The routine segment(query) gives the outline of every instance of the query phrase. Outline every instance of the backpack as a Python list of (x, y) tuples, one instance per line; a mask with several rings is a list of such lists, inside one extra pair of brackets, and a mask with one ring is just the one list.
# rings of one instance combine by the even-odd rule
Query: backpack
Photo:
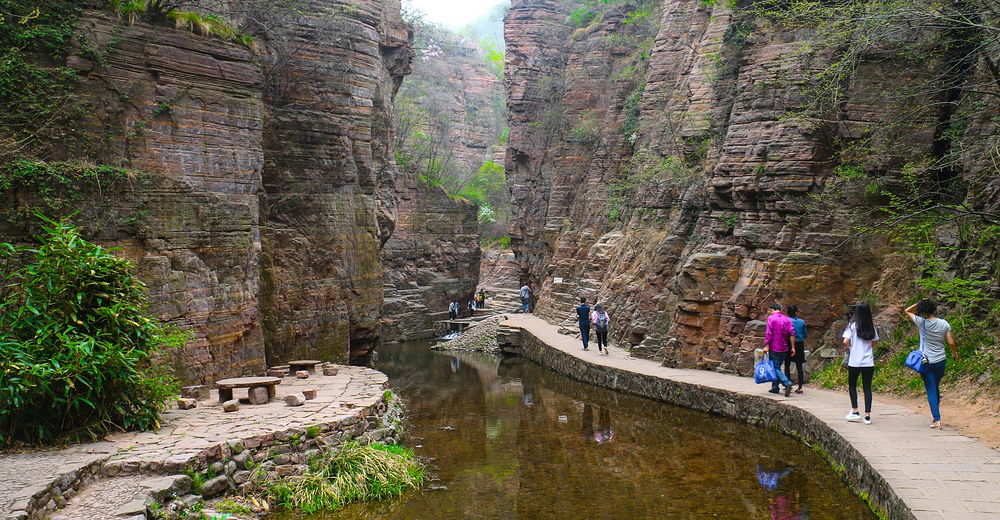
[(596, 326), (597, 330), (602, 332), (607, 331), (608, 325), (608, 316), (605, 312), (597, 315)]

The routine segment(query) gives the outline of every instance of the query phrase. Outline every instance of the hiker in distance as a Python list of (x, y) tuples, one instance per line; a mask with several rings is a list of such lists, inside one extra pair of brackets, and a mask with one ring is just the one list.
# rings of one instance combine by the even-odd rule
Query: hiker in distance
[(866, 302), (861, 302), (854, 306), (854, 312), (849, 324), (842, 335), (845, 348), (849, 349), (848, 366), (848, 380), (852, 411), (845, 417), (849, 421), (857, 421), (862, 418), (858, 412), (857, 379), (861, 375), (865, 400), (865, 407), (864, 424), (871, 424), (872, 388), (872, 382), (874, 371), (873, 345), (880, 339), (874, 325), (870, 305)]
[(790, 352), (794, 356), (795, 334), (794, 328), (789, 318), (781, 312), (781, 304), (775, 303), (770, 307), (766, 328), (764, 353), (768, 355), (778, 377), (778, 380), (774, 381), (769, 393), (779, 393), (778, 383), (784, 384), (784, 393), (786, 397), (790, 396), (792, 383), (782, 371), (785, 358)]
[(580, 300), (580, 305), (575, 309), (578, 317), (579, 326), (581, 333), (583, 345), (583, 350), (587, 352), (589, 345), (589, 338), (591, 323), (591, 308), (586, 303), (586, 298), (582, 297)]
[(920, 334), (920, 348), (927, 361), (920, 373), (924, 383), (932, 416), (931, 428), (941, 428), (940, 403), (940, 384), (945, 372), (947, 357), (944, 347), (944, 341), (948, 343), (954, 360), (958, 361), (959, 357), (955, 340), (952, 333), (950, 325), (947, 321), (936, 316), (937, 305), (933, 300), (923, 299), (917, 303), (908, 307), (904, 311), (908, 317), (917, 327)]
[(610, 318), (608, 314), (603, 308), (601, 304), (595, 304), (594, 310), (591, 314), (591, 322), (594, 326), (598, 341), (598, 346), (599, 352), (603, 351), (607, 355), (609, 355), (608, 344), (607, 340)]
[(522, 313), (528, 313), (530, 305), (530, 298), (532, 291), (526, 282), (520, 289), (519, 294), (521, 300), (522, 306)]

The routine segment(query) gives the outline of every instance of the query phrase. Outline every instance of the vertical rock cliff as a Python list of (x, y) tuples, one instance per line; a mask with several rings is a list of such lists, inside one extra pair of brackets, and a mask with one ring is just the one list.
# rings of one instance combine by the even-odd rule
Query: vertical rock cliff
[(55, 118), (42, 127), (32, 147), (0, 151), (18, 160), (4, 166), (0, 240), (26, 242), (37, 233), (36, 209), (54, 218), (79, 212), (73, 219), (98, 243), (120, 247), (147, 285), (151, 310), (163, 321), (193, 334), (186, 346), (168, 354), (182, 381), (209, 383), (221, 377), (257, 373), (269, 365), (307, 356), (342, 362), (362, 360), (376, 342), (382, 302), (382, 246), (391, 234), (397, 214), (392, 139), (392, 98), (412, 60), (409, 28), (401, 19), (397, 0), (313, 1), (306, 15), (295, 17), (280, 30), (292, 51), (280, 59), (285, 88), (275, 97), (275, 58), (261, 41), (253, 55), (247, 47), (172, 27), (129, 21), (107, 11), (83, 11), (66, 54), (45, 67), (67, 67), (77, 75)]
[(413, 176), (405, 176), (399, 180), (399, 215), (393, 235), (383, 248), (385, 295), (383, 310), (384, 319), (381, 339), (387, 341), (400, 341), (431, 338), (439, 331), (434, 321), (448, 319), (447, 307), (452, 299), (457, 299), (464, 307), (475, 290), (479, 281), (480, 251), (476, 208), (468, 202), (448, 195), (441, 188), (423, 185)]
[[(506, 168), (512, 195), (511, 237), (523, 280), (539, 289), (536, 311), (552, 321), (570, 320), (573, 302), (582, 296), (605, 303), (613, 316), (613, 337), (633, 347), (633, 355), (654, 357), (672, 365), (747, 373), (763, 334), (764, 309), (774, 301), (796, 304), (818, 338), (862, 292), (892, 285), (885, 242), (875, 238), (860, 242), (847, 240), (870, 195), (843, 180), (844, 154), (839, 144), (863, 137), (877, 121), (905, 120), (884, 141), (879, 153), (864, 158), (866, 170), (882, 171), (889, 184), (911, 157), (932, 156), (939, 147), (943, 116), (914, 101), (908, 106), (886, 100), (885, 86), (919, 81), (891, 60), (869, 55), (847, 81), (833, 120), (802, 116), (815, 100), (808, 95), (810, 82), (834, 59), (837, 49), (815, 46), (815, 32), (764, 22), (718, 4), (696, 0), (613, 2), (613, 8), (560, 0), (515, 0), (506, 22), (508, 91), (511, 126)], [(952, 71), (945, 60), (926, 63), (927, 76)], [(979, 176), (984, 166), (968, 164), (960, 175)], [(819, 196), (839, 198), (836, 207), (814, 203)], [(978, 127), (995, 143), (996, 127)], [(921, 35), (935, 46), (940, 34)]]
[[(25, 240), (34, 235), (40, 223), (31, 212), (38, 210), (52, 217), (79, 211), (75, 219), (96, 241), (121, 248), (122, 254), (137, 265), (139, 277), (146, 283), (150, 308), (165, 323), (192, 332), (186, 348), (168, 353), (180, 379), (206, 383), (221, 375), (254, 372), (264, 365), (264, 345), (257, 303), (259, 267), (258, 195), (263, 161), (261, 125), (260, 75), (245, 48), (185, 32), (137, 23), (127, 25), (108, 13), (88, 10), (78, 22), (75, 49), (66, 62), (78, 75), (71, 102), (62, 108), (67, 124), (44, 135), (37, 154), (52, 160), (88, 160), (115, 165), (125, 165), (138, 173), (132, 178), (76, 178), (73, 167), (52, 178), (40, 172), (13, 183), (2, 193), (5, 209), (0, 231), (4, 240)], [(82, 171), (88, 163), (80, 162), (75, 169)]]
[(271, 99), (264, 130), (263, 210), (265, 227), (261, 303), (269, 362), (303, 358), (329, 359), (343, 362), (363, 360), (377, 340), (382, 300), (382, 276), (381, 247), (391, 234), (396, 216), (394, 181), (396, 173), (392, 152), (392, 98), (404, 75), (409, 73), (412, 54), (409, 29), (400, 17), (398, 1), (313, 1), (307, 14), (282, 35), (297, 50), (280, 73), (296, 83), (278, 99)]

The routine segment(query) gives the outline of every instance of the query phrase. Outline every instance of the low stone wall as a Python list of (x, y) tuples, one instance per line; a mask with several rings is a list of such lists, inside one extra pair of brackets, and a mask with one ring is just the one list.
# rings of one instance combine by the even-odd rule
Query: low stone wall
[(831, 464), (846, 483), (881, 517), (897, 520), (915, 520), (914, 515), (881, 476), (852, 445), (820, 419), (800, 408), (784, 405), (765, 397), (738, 393), (692, 384), (674, 381), (593, 364), (549, 346), (528, 331), (521, 329), (520, 355), (556, 372), (587, 383), (618, 390), (688, 408), (743, 421), (756, 426), (770, 428), (796, 438), (821, 453)]
[(39, 489), (29, 497), (15, 501), (12, 507), (12, 511), (6, 515), (0, 513), (0, 517), (4, 520), (20, 520), (44, 518), (48, 516), (55, 510), (62, 507), (83, 488), (102, 477), (102, 467), (109, 457), (105, 456), (84, 466), (70, 470), (48, 483), (39, 483)]
[(327, 421), (241, 438), (234, 438), (211, 446), (197, 453), (180, 455), (162, 461), (120, 459), (106, 456), (63, 474), (27, 499), (16, 504), (11, 513), (0, 516), (4, 520), (22, 520), (46, 518), (55, 510), (62, 507), (84, 487), (102, 478), (168, 475), (212, 470), (216, 477), (216, 483), (206, 483), (206, 487), (216, 487), (224, 492), (244, 491), (249, 483), (252, 469), (259, 465), (271, 479), (304, 473), (311, 457), (356, 438), (363, 442), (399, 443), (400, 439), (403, 408), (401, 401), (396, 396), (387, 401), (384, 394), (372, 406), (355, 408), (350, 415), (342, 415)]

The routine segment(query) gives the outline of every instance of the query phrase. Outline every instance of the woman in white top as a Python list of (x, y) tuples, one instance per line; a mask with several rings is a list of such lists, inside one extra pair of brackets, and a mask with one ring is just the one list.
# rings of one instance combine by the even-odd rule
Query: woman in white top
[(865, 407), (864, 424), (871, 424), (872, 386), (874, 367), (873, 346), (880, 339), (874, 325), (870, 305), (866, 302), (861, 302), (854, 306), (853, 316), (842, 336), (845, 348), (849, 350), (848, 371), (849, 394), (851, 399), (852, 411), (845, 417), (849, 421), (858, 421), (861, 417), (858, 412), (857, 379), (861, 375), (865, 397)]
[(923, 354), (927, 361), (920, 374), (924, 383), (933, 420), (930, 428), (941, 428), (939, 404), (940, 404), (940, 383), (944, 375), (947, 357), (943, 344), (947, 340), (955, 362), (959, 359), (957, 347), (948, 322), (936, 316), (937, 307), (936, 303), (928, 299), (922, 299), (917, 303), (908, 307), (904, 311), (920, 332), (920, 343)]

